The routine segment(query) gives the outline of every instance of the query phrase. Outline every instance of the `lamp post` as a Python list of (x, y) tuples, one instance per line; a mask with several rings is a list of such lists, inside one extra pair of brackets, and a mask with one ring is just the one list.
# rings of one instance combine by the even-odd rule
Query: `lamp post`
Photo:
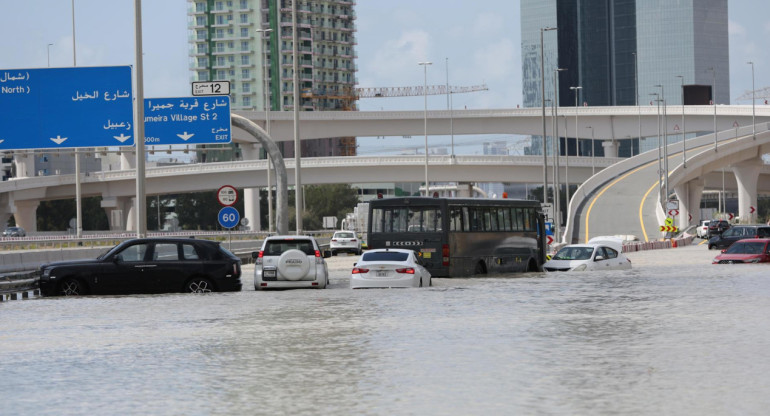
[(686, 168), (686, 143), (685, 145), (686, 137), (685, 112), (684, 89), (684, 76), (678, 74), (676, 77), (681, 78), (681, 94), (682, 116), (682, 139), (683, 161), (683, 168)]
[(427, 67), (433, 63), (425, 60), (425, 62), (418, 62), (418, 66), (419, 65), (423, 66), (424, 72), (424, 86), (423, 90), (424, 100), (424, 124), (425, 158), (425, 197), (429, 196), (429, 187), (428, 164), (428, 145), (427, 122)]
[(753, 139), (756, 140), (755, 121), (755, 94), (754, 73), (754, 63), (750, 61), (746, 64), (750, 64), (752, 69), (752, 131)]
[(717, 144), (717, 112), (716, 103), (715, 84), (716, 86), (715, 68), (711, 66), (709, 69), (712, 73), (712, 102), (714, 110), (713, 122), (714, 140), (714, 151), (716, 152), (718, 151)]
[(453, 113), (452, 92), (449, 83), (449, 73), (448, 56), (446, 59), (446, 79), (447, 101), (448, 109), (450, 113), (450, 126), (451, 148), (451, 159), (453, 163), (455, 159), (454, 139), (453, 122)]
[[(576, 150), (580, 151), (579, 150), (579, 141), (578, 118), (578, 98), (579, 92), (582, 88), (582, 86), (571, 86), (570, 90), (574, 91), (575, 99), (575, 126), (576, 146)], [(566, 172), (566, 196), (568, 207), (571, 200), (570, 197), (569, 178), (568, 173), (569, 151), (569, 146), (567, 143), (567, 147)]]
[(547, 161), (546, 132), (545, 109), (545, 94), (544, 63), (544, 44), (543, 35), (545, 31), (557, 30), (557, 27), (546, 27), (540, 29), (540, 35), (541, 81), (541, 95), (542, 111), (541, 115), (543, 128), (543, 134), (542, 138), (543, 142), (542, 146), (543, 154), (543, 203), (547, 203)]
[(50, 67), (50, 47), (53, 46), (53, 43), (49, 43), (47, 46), (47, 66)]
[(652, 93), (649, 95), (653, 95), (657, 98), (655, 100), (657, 107), (657, 131), (658, 153), (658, 167), (659, 189), (659, 194), (661, 193), (662, 185), (661, 175), (662, 173), (662, 160), (661, 137), (660, 109), (660, 94), (656, 93)]
[[(266, 44), (263, 56), (263, 90), (265, 114), (265, 128), (268, 135), (270, 134), (270, 124), (269, 117), (270, 103), (268, 67), (267, 52), (268, 47)], [(272, 199), (272, 182), (271, 178), (272, 174), (272, 161), (268, 152), (266, 152), (267, 164), (267, 170), (266, 174), (267, 184), (268, 208), (268, 231), (273, 233), (274, 223), (274, 217)], [(269, 36), (273, 29), (256, 29), (256, 32), (261, 34), (261, 37), (267, 40), (269, 45)]]
[(567, 70), (567, 68), (560, 68), (556, 67), (553, 72), (553, 77), (554, 95), (553, 106), (554, 110), (553, 115), (553, 119), (554, 133), (552, 139), (552, 144), (554, 163), (554, 181), (555, 221), (555, 237), (556, 241), (560, 241), (560, 224), (561, 220), (560, 201), (560, 185), (559, 168), (560, 146), (560, 137), (558, 131), (558, 73)]
[[(638, 140), (640, 143), (642, 139), (642, 133), (641, 110), (639, 98), (638, 77), (638, 56), (636, 52), (631, 53), (634, 57), (634, 68), (635, 90), (635, 102), (637, 107), (638, 115), (638, 127), (639, 131)], [(633, 156), (633, 145), (631, 152)]]
[(595, 168), (594, 147), (594, 128), (591, 126), (587, 126), (586, 128), (591, 130), (591, 148), (592, 168), (592, 177), (595, 173)]
[(662, 144), (663, 152), (664, 188), (664, 192), (665, 192), (663, 201), (667, 200), (669, 196), (668, 181), (668, 152), (667, 127), (666, 104), (664, 86), (659, 84), (654, 86), (661, 88), (661, 100), (663, 104), (663, 140)]

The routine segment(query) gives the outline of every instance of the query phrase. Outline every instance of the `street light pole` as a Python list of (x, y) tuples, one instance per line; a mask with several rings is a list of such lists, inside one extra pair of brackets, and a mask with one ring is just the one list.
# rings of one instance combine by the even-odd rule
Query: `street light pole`
[[(639, 97), (638, 78), (638, 56), (636, 52), (631, 53), (634, 57), (634, 68), (635, 90), (635, 103), (637, 107), (638, 117), (638, 125), (639, 133), (638, 137), (639, 147), (641, 144), (642, 134), (641, 110)], [(633, 145), (632, 147), (632, 156), (633, 154)]]
[(454, 141), (453, 118), (452, 93), (449, 83), (449, 73), (448, 56), (446, 59), (446, 81), (447, 97), (447, 101), (448, 109), (450, 113), (450, 126), (451, 148), (451, 159), (454, 163), (455, 155)]
[(540, 35), (541, 81), (541, 97), (542, 111), (541, 115), (543, 128), (542, 144), (543, 158), (543, 204), (547, 203), (547, 153), (546, 138), (547, 132), (546, 132), (545, 109), (545, 94), (544, 63), (544, 32), (558, 29), (555, 27), (546, 27), (540, 29)]
[(683, 161), (683, 168), (686, 168), (686, 143), (685, 145), (686, 137), (685, 112), (684, 89), (684, 76), (680, 75), (676, 76), (681, 79), (681, 95), (682, 117), (682, 139)]
[(587, 126), (586, 128), (591, 130), (591, 148), (592, 168), (592, 176), (595, 175), (595, 168), (594, 147), (594, 128), (591, 126)]
[(424, 70), (424, 86), (423, 90), (424, 100), (424, 123), (425, 157), (425, 197), (429, 196), (429, 184), (428, 167), (429, 163), (428, 152), (428, 144), (427, 121), (427, 66), (432, 65), (432, 62), (426, 61), (424, 62), (418, 62), (418, 66), (419, 65), (423, 66)]
[(756, 140), (755, 121), (755, 95), (754, 72), (754, 63), (750, 61), (751, 62), (746, 62), (751, 65), (752, 71), (752, 131), (753, 139)]
[[(260, 28), (255, 30), (262, 35), (260, 36), (268, 41), (263, 54), (263, 90), (265, 114), (265, 127), (268, 137), (270, 134), (270, 125), (269, 116), (270, 104), (269, 81), (267, 53), (269, 42), (269, 36), (273, 29), (264, 29)], [(272, 199), (272, 161), (269, 152), (266, 151), (267, 165), (266, 177), (267, 183), (268, 209), (268, 231), (273, 233), (274, 225), (274, 217)]]
[(714, 151), (717, 152), (718, 150), (717, 143), (718, 139), (717, 130), (717, 113), (715, 87), (716, 85), (715, 68), (710, 66), (709, 70), (712, 71), (712, 99), (714, 110), (713, 124), (714, 138)]
[[(569, 89), (574, 91), (575, 99), (575, 126), (576, 150), (579, 151), (579, 140), (578, 117), (578, 98), (579, 92), (582, 88), (582, 86), (571, 86)], [(568, 173), (569, 159), (569, 145), (567, 143), (567, 158), (566, 173), (566, 197), (568, 207), (571, 200), (570, 197), (570, 186)]]
[(50, 67), (50, 46), (53, 46), (53, 43), (49, 43), (47, 46), (47, 66)]
[(667, 124), (667, 120), (666, 105), (665, 94), (663, 85), (655, 85), (655, 87), (661, 88), (661, 100), (663, 104), (663, 141), (662, 145), (663, 151), (663, 158), (664, 180), (663, 178), (665, 192), (664, 197), (664, 201), (668, 200), (669, 195), (668, 182), (668, 155)]
[(657, 114), (656, 112), (657, 120), (657, 131), (658, 153), (658, 168), (659, 190), (660, 195), (662, 188), (662, 182), (661, 178), (662, 170), (662, 160), (661, 137), (660, 109), (660, 94), (656, 93), (649, 94), (656, 96)]
[(555, 236), (556, 241), (560, 241), (560, 223), (562, 218), (560, 208), (560, 185), (559, 168), (560, 146), (560, 137), (558, 131), (558, 73), (567, 70), (567, 68), (560, 68), (556, 67), (553, 72), (554, 98), (553, 103), (554, 113), (553, 111), (554, 128), (554, 132), (552, 140), (552, 147), (554, 154), (554, 181), (555, 221)]

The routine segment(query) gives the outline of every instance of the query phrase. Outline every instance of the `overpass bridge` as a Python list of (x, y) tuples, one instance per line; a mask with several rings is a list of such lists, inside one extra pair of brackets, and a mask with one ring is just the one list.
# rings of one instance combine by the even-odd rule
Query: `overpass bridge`
[[(681, 118), (685, 116), (687, 133), (712, 131), (717, 126), (720, 142), (729, 139), (737, 126), (752, 126), (752, 106), (667, 106), (667, 117), (661, 124), (658, 106), (635, 107), (559, 107), (560, 136), (592, 138), (586, 127), (591, 125), (594, 139), (603, 142), (606, 158), (595, 158), (596, 167), (600, 169), (621, 161), (616, 158), (619, 140), (657, 136), (660, 129), (670, 135), (682, 134)], [(382, 111), (378, 112), (300, 112), (300, 135), (302, 139), (348, 137), (422, 135), (424, 131), (424, 111)], [(390, 157), (302, 158), (303, 183), (406, 182), (421, 182), (425, 156)], [(231, 162), (149, 169), (146, 188), (148, 195), (216, 189), (224, 183), (249, 189), (266, 185), (266, 161), (247, 160)], [(453, 131), (459, 144), (469, 135), (494, 134), (521, 134), (542, 135), (542, 117), (540, 108), (427, 111), (428, 135), (448, 135)], [(460, 156), (456, 158), (429, 156), (432, 180), (443, 182), (501, 182), (542, 183), (543, 156)], [(71, 198), (74, 194), (74, 175), (36, 177), (22, 158), (16, 158), (17, 172), (27, 176), (0, 184), (0, 212), (7, 217), (14, 213), (18, 223), (31, 231), (35, 229), (35, 210), (41, 200)], [(95, 173), (83, 178), (83, 195), (101, 195), (113, 228), (131, 230), (135, 172), (131, 152), (124, 152), (120, 171)], [(276, 141), (293, 140), (293, 121), (291, 112), (268, 112), (271, 136)], [(582, 183), (589, 178), (591, 157), (560, 157), (560, 177), (565, 178), (565, 165), (570, 164), (570, 183)], [(233, 128), (234, 142), (252, 146), (243, 146), (244, 159), (257, 159), (258, 147), (255, 139), (239, 129)], [(623, 167), (610, 172), (622, 172), (645, 163), (658, 154), (654, 151), (623, 161)], [(756, 108), (756, 123), (770, 122), (770, 107), (760, 106)], [(266, 121), (265, 112), (236, 112), (264, 126)], [(247, 200), (246, 217), (254, 217), (259, 202), (253, 197)], [(682, 142), (668, 146), (674, 155)], [(287, 168), (293, 168), (293, 160), (287, 159)], [(551, 123), (547, 122), (547, 134), (551, 135)], [(711, 135), (698, 139), (707, 143)], [(599, 178), (589, 184), (601, 183), (602, 173)], [(579, 116), (576, 132), (574, 116)], [(570, 205), (570, 216), (576, 215)], [(693, 139), (687, 139), (688, 148)]]

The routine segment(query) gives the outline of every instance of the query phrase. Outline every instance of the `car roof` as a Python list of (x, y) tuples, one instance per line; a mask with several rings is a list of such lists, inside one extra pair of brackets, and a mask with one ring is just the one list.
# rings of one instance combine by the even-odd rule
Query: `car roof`
[(139, 238), (124, 240), (123, 243), (129, 243), (152, 242), (164, 242), (175, 243), (210, 244), (219, 245), (220, 242), (209, 240), (192, 238), (192, 237), (185, 238), (183, 237), (148, 237), (144, 238)]
[(267, 240), (273, 240), (277, 239), (286, 240), (308, 240), (313, 239), (314, 241), (314, 236), (300, 235), (277, 235), (273, 236), (269, 236), (264, 239)]
[(770, 238), (751, 238), (747, 239), (742, 239), (736, 242), (744, 243), (748, 243), (755, 242), (767, 243), (770, 242)]

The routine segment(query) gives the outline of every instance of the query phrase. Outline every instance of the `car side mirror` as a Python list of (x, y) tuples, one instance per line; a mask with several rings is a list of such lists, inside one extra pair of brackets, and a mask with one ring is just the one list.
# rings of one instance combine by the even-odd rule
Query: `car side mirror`
[(596, 256), (595, 259), (595, 261), (601, 261), (605, 260), (605, 257), (601, 256)]
[(254, 252), (251, 252), (251, 258), (253, 259), (257, 259), (259, 254), (260, 253), (256, 251), (252, 251)]
[(119, 263), (123, 261), (123, 258), (121, 254), (118, 254), (113, 257), (113, 262), (115, 263)]
[(327, 250), (324, 250), (323, 253), (323, 258), (328, 258), (332, 257), (332, 255), (331, 251)]

